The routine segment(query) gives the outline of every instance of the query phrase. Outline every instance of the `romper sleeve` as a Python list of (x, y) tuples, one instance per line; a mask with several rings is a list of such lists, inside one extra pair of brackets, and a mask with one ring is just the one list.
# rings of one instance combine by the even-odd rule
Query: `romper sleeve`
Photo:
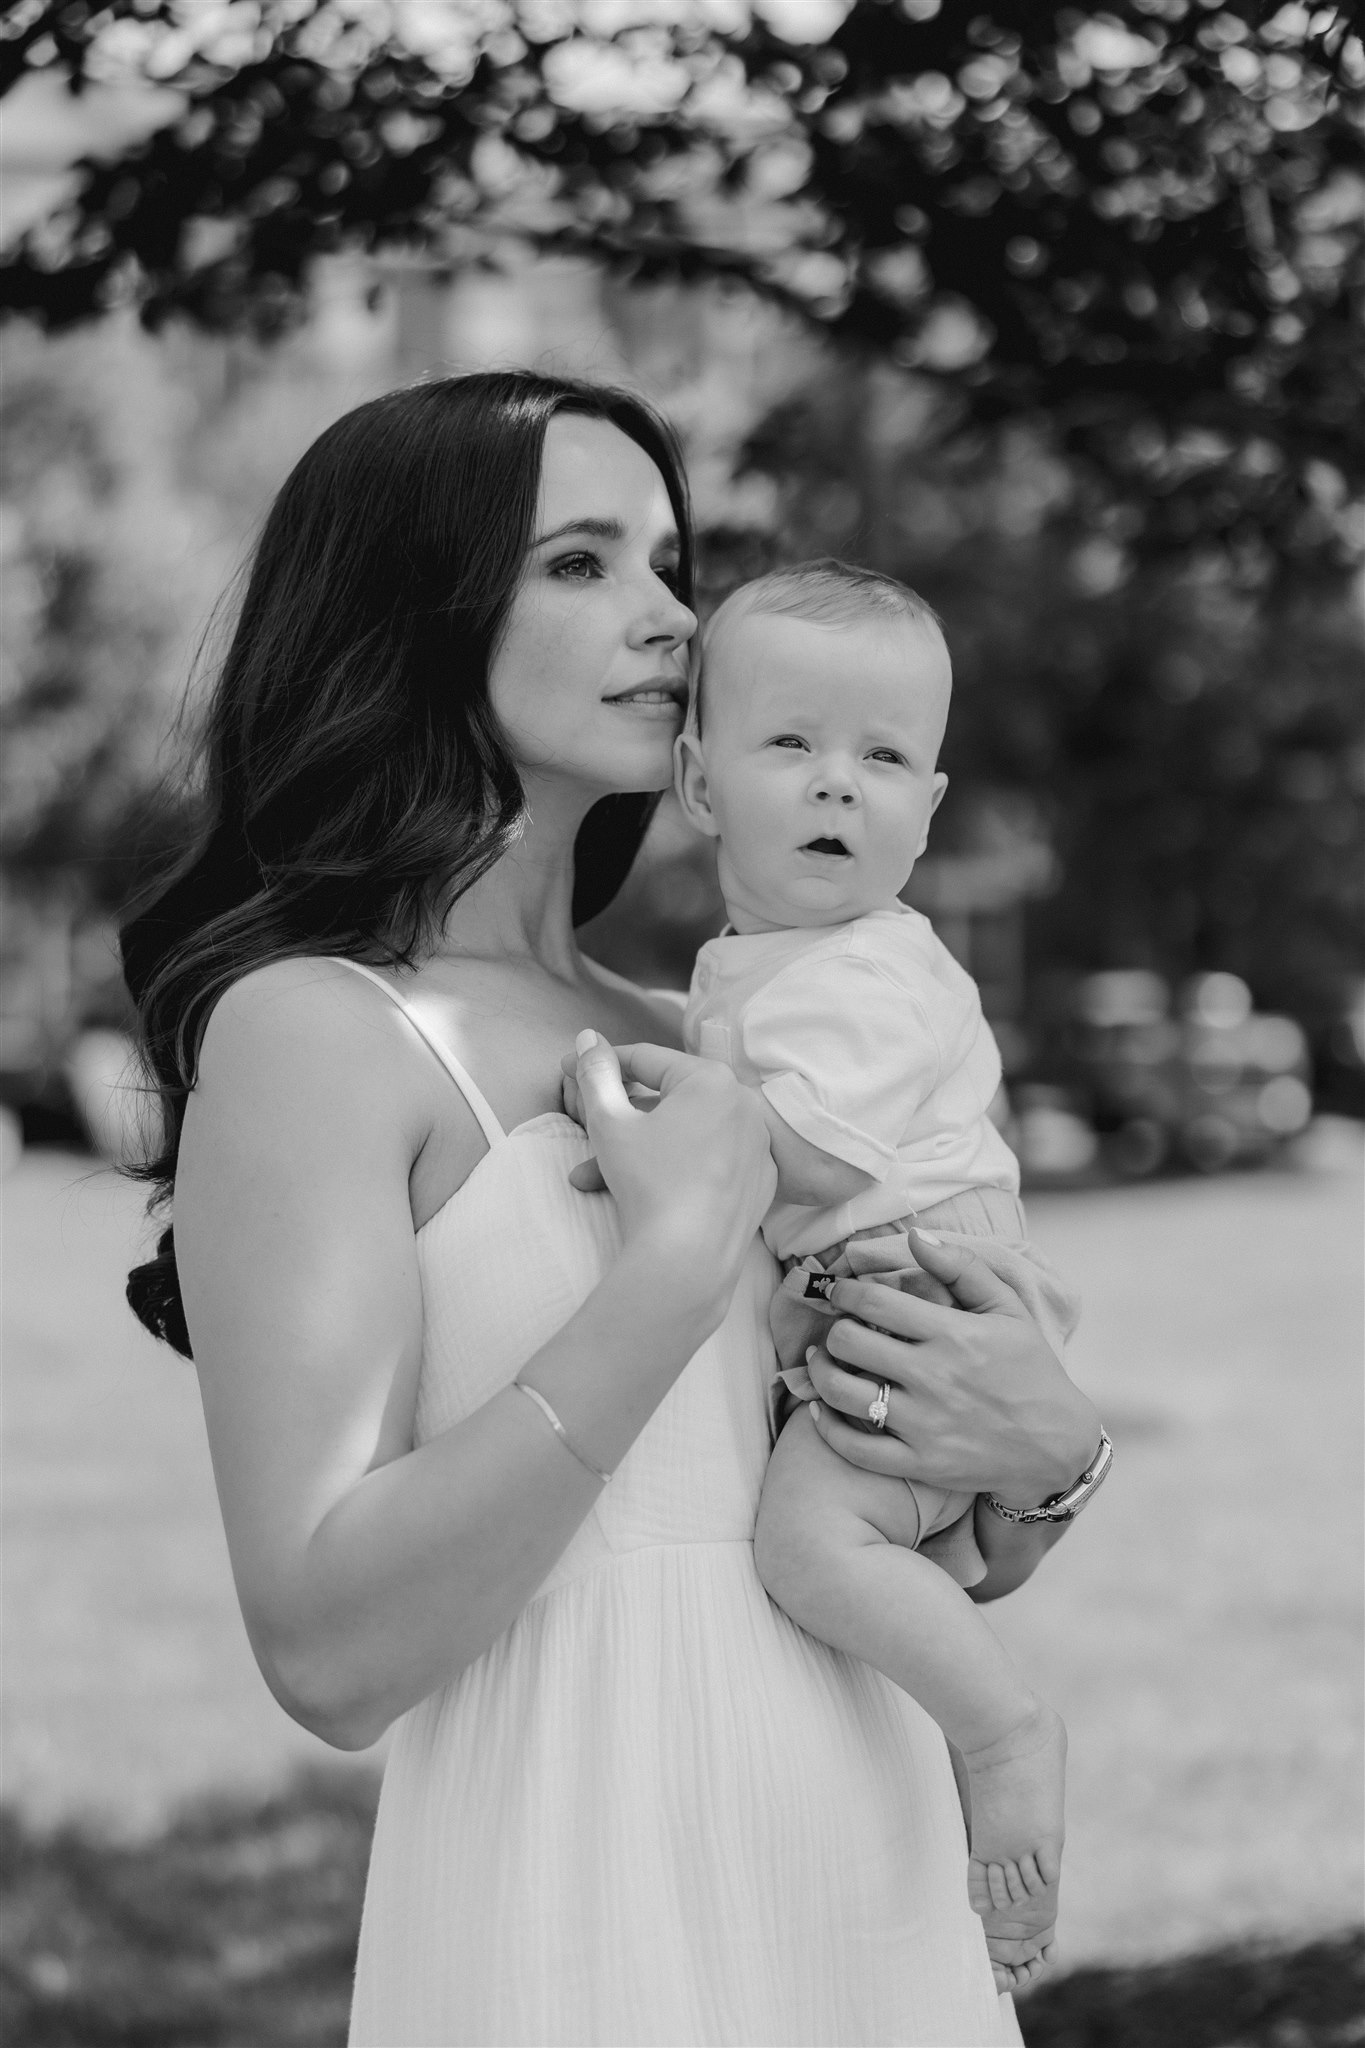
[(883, 1181), (897, 1159), (897, 1146), (914, 1115), (937, 1083), (941, 1059), (939, 1046), (922, 1007), (911, 990), (874, 959), (851, 954), (795, 965), (775, 977), (746, 1005), (740, 1023), (743, 1050), (774, 1110), (797, 1134), (822, 1151)]

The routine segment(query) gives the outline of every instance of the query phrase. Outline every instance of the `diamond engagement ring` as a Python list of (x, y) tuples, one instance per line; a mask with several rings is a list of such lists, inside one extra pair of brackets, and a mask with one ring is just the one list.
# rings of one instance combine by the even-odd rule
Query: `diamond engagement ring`
[(889, 1411), (889, 1399), (891, 1391), (891, 1383), (882, 1383), (875, 1397), (869, 1405), (867, 1413), (869, 1421), (876, 1430), (880, 1431), (885, 1429)]

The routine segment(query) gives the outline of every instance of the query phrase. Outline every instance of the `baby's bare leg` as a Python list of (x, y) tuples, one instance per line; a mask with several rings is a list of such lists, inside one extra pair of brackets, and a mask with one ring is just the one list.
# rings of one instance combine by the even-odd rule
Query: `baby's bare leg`
[(971, 1903), (984, 1922), (998, 1986), (1010, 1990), (1037, 1973), (1053, 1947), (1063, 1828), (1064, 1731), (1059, 1718), (1021, 1679), (980, 1612), (944, 1571), (909, 1548), (919, 1536), (914, 1494), (902, 1482), (853, 1467), (826, 1446), (803, 1407), (786, 1423), (768, 1467), (755, 1532), (755, 1561), (766, 1589), (788, 1615), (815, 1636), (881, 1670), (925, 1707), (963, 1758), (969, 1787), (971, 1854), (968, 1879)]

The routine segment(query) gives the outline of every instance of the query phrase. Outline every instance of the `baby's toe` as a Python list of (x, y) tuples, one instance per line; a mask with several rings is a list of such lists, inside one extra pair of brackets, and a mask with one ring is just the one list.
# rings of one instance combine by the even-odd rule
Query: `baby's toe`
[(1008, 1967), (1021, 1967), (1036, 1960), (1049, 1961), (1055, 1949), (1055, 1927), (1033, 1933), (1017, 1933), (1005, 1934), (986, 1928), (987, 1951), (993, 1963)]

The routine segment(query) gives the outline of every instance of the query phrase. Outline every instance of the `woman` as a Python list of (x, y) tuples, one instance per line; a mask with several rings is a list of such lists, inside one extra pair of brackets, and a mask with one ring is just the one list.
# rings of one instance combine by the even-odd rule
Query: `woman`
[[(761, 1593), (749, 1540), (766, 1456), (766, 1309), (774, 1272), (756, 1234), (774, 1174), (753, 1100), (723, 1071), (678, 1053), (678, 1011), (583, 958), (572, 929), (608, 901), (632, 858), (683, 716), (692, 570), (686, 491), (671, 435), (638, 400), (601, 389), (511, 372), (432, 383), (363, 406), (322, 435), (288, 480), (266, 524), (209, 723), (207, 840), (179, 878), (125, 933), (125, 959), (167, 1113), (168, 1146), (153, 1171), (175, 1198), (175, 1235), (129, 1283), (139, 1313), (196, 1357), (235, 1578), (256, 1657), (286, 1711), (338, 1747), (362, 1748), (399, 1720), (381, 1801), (358, 1964), (353, 2043), (971, 2043), (1018, 2039), (965, 1895), (964, 1831), (943, 1740), (910, 1699), (794, 1629)], [(897, 1299), (886, 1320), (915, 1344), (843, 1323), (819, 1367), (828, 1438), (850, 1457), (894, 1459), (933, 1482), (1031, 1504), (1067, 1485), (1091, 1458), (1099, 1423), (1041, 1342), (971, 1268), (956, 1277), (975, 1317)], [(864, 1370), (907, 1390), (896, 1422), (918, 1448), (864, 1438), (834, 1411), (866, 1408)], [(1046, 1539), (996, 1520), (987, 1594), (1025, 1577)], [(611, 1044), (660, 1103), (646, 1115), (628, 1101)], [(574, 1099), (587, 1131), (562, 1111), (561, 1056), (579, 1040)]]

